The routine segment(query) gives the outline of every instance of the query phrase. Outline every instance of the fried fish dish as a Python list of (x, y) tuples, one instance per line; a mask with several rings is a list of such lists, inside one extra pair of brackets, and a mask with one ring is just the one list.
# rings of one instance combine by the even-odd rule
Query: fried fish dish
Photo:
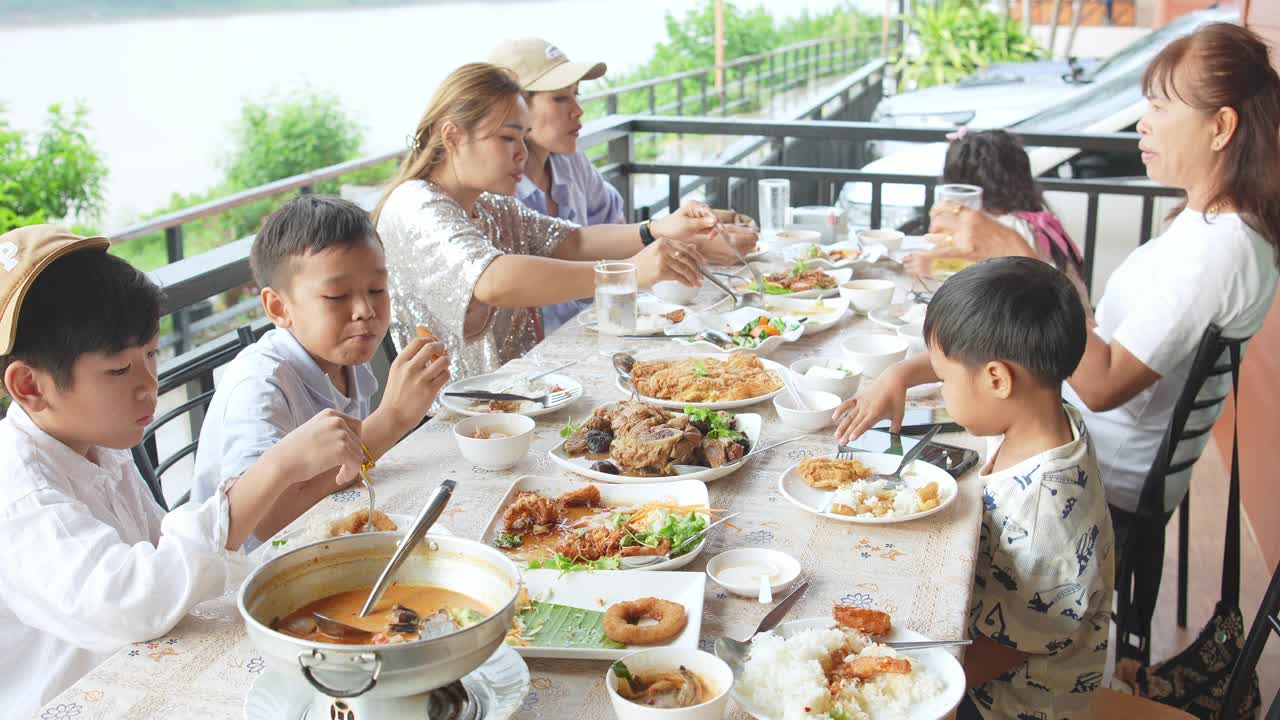
[(828, 457), (806, 458), (798, 465), (802, 479), (813, 488), (827, 490), (834, 490), (853, 482), (865, 479), (873, 472), (858, 460), (840, 460)]
[(723, 402), (749, 399), (769, 394), (781, 388), (782, 382), (775, 373), (765, 368), (754, 354), (743, 351), (732, 353), (726, 361), (713, 358), (694, 358), (636, 362), (631, 371), (631, 381), (640, 394), (648, 397), (685, 402)]

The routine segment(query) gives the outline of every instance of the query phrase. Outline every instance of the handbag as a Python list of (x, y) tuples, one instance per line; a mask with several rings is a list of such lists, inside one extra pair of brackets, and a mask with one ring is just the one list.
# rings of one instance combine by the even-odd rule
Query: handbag
[(1232, 369), (1233, 393), (1236, 399), (1233, 405), (1233, 440), (1221, 593), (1211, 618), (1192, 643), (1176, 655), (1160, 663), (1139, 668), (1136, 673), (1135, 692), (1139, 695), (1185, 711), (1203, 720), (1226, 720), (1230, 718), (1251, 718), (1260, 716), (1261, 702), (1258, 675), (1254, 671), (1241, 706), (1234, 714), (1223, 714), (1222, 704), (1233, 669), (1242, 651), (1245, 635), (1243, 614), (1239, 606), (1240, 584), (1240, 534), (1238, 430), (1240, 347), (1234, 343), (1230, 346)]

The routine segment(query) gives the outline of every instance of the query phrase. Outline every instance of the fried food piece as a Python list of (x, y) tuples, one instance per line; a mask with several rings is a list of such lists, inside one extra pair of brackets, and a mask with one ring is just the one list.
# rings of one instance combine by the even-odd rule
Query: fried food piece
[(624, 557), (645, 556), (664, 555), (671, 550), (671, 542), (669, 538), (663, 537), (657, 546), (651, 547), (643, 544), (621, 547), (621, 553)]
[[(687, 623), (687, 613), (681, 604), (653, 597), (647, 597), (635, 600), (615, 603), (606, 610), (603, 622), (604, 635), (612, 640), (630, 645), (652, 645), (666, 643), (676, 638), (684, 629)], [(655, 620), (656, 624), (643, 626), (636, 624), (642, 617)]]
[(560, 521), (560, 508), (556, 502), (532, 492), (520, 492), (514, 502), (504, 510), (503, 521), (507, 533), (516, 534), (546, 534)]
[(737, 351), (724, 360), (713, 358), (688, 358), (676, 361), (668, 360), (636, 362), (631, 371), (632, 385), (644, 396), (686, 402), (716, 402), (748, 399), (766, 395), (782, 387), (782, 383), (775, 373), (766, 369), (755, 355), (746, 351)]
[(621, 544), (623, 533), (620, 529), (600, 526), (580, 531), (569, 531), (564, 533), (555, 546), (555, 551), (570, 558), (591, 561), (598, 560), (603, 557), (619, 554), (622, 549)]
[(684, 321), (687, 312), (682, 308), (661, 315), (660, 316), (674, 324), (678, 324)]
[[(336, 537), (364, 532), (369, 515), (368, 508), (363, 508), (332, 522), (330, 528), (329, 537)], [(381, 511), (374, 510), (373, 527), (374, 531), (394, 531), (398, 529), (397, 525)]]
[(587, 507), (598, 505), (601, 501), (601, 496), (598, 487), (594, 485), (588, 484), (579, 489), (562, 494), (559, 499), (561, 506), (565, 508), (576, 507)]
[(418, 338), (431, 339), (435, 339), (435, 336), (427, 325), (418, 325), (415, 329), (416, 335)]
[(883, 517), (893, 511), (896, 502), (897, 492), (892, 490), (881, 490), (873, 493), (859, 493), (857, 503), (853, 505), (833, 502), (831, 509), (833, 513), (850, 516), (871, 515), (878, 517)]
[(488, 400), (488, 412), (503, 413), (518, 413), (521, 406), (521, 401), (517, 400)]
[(917, 511), (922, 512), (935, 508), (940, 504), (939, 489), (937, 482), (931, 482), (916, 490), (918, 501)]
[(838, 678), (849, 679), (867, 680), (879, 674), (910, 674), (912, 666), (909, 660), (905, 658), (880, 656), (861, 656), (848, 659), (833, 671)]
[(846, 484), (869, 477), (872, 473), (870, 469), (857, 460), (841, 460), (829, 458), (807, 458), (801, 461), (799, 468), (802, 479), (809, 485), (817, 489), (830, 490), (835, 490)]
[(832, 612), (837, 625), (842, 628), (859, 632), (874, 637), (886, 636), (891, 630), (891, 618), (889, 614), (878, 610), (858, 607), (844, 606), (834, 606)]

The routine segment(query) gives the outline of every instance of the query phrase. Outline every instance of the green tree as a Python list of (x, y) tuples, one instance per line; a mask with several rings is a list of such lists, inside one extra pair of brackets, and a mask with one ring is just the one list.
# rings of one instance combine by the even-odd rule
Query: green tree
[(910, 28), (920, 39), (921, 51), (915, 56), (900, 55), (894, 63), (902, 89), (923, 88), (957, 81), (994, 62), (1015, 62), (1041, 59), (1045, 51), (1027, 34), (1017, 22), (982, 5), (976, 0), (948, 0), (938, 7), (921, 6), (909, 20)]
[(103, 190), (107, 167), (89, 141), (88, 110), (79, 102), (69, 109), (55, 103), (48, 108), (45, 126), (36, 137), (33, 145), (27, 133), (12, 127), (4, 116), (6, 109), (0, 104), (0, 232), (25, 224), (74, 218), (81, 221), (96, 219), (101, 211), (104, 199)]
[(249, 188), (355, 158), (360, 154), (364, 130), (345, 110), (337, 96), (308, 89), (278, 100), (248, 101), (243, 106), (239, 123), (234, 131), (235, 148), (228, 162), (227, 181), (234, 188)]

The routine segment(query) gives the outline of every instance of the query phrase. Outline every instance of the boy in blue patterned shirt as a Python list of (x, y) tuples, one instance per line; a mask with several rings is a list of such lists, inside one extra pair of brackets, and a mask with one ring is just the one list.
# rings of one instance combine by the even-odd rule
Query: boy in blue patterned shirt
[(990, 437), (988, 461), (981, 471), (984, 509), (971, 605), (970, 634), (974, 641), (964, 660), (970, 690), (956, 717), (964, 719), (1070, 720), (1089, 717), (1094, 691), (1103, 684), (1113, 587), (1113, 535), (1103, 487), (1088, 433), (1079, 413), (1061, 399), (1061, 385), (1076, 368), (1086, 345), (1086, 320), (1079, 296), (1068, 279), (1049, 265), (1027, 258), (1000, 258), (969, 267), (947, 280), (929, 304), (924, 327), (932, 370), (943, 383), (942, 393), (949, 413), (972, 434)]

